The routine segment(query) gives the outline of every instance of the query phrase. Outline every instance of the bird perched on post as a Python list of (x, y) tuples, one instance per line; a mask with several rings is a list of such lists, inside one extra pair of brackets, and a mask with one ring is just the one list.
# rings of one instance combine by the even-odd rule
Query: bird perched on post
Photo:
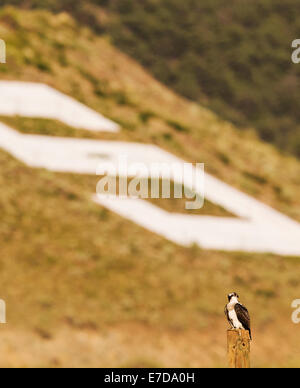
[(228, 295), (228, 299), (229, 303), (225, 307), (225, 314), (230, 324), (232, 329), (236, 329), (240, 330), (243, 329), (249, 331), (250, 338), (252, 341), (251, 325), (249, 312), (248, 312), (247, 308), (240, 303), (238, 294), (234, 292)]

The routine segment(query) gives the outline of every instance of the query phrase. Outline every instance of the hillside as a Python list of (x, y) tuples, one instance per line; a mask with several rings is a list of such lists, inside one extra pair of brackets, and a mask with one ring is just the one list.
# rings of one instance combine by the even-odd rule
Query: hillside
[[(182, 248), (146, 231), (92, 203), (89, 196), (95, 189), (97, 178), (51, 173), (47, 171), (30, 169), (0, 150), (1, 215), (0, 234), (0, 297), (7, 301), (9, 325), (1, 329), (3, 336), (3, 349), (0, 364), (12, 366), (224, 366), (226, 325), (223, 315), (226, 293), (235, 289), (243, 295), (250, 310), (255, 312), (254, 330), (257, 341), (253, 348), (254, 363), (258, 366), (295, 366), (300, 361), (298, 328), (290, 322), (290, 302), (300, 296), (300, 284), (298, 277), (300, 262), (298, 258), (203, 251), (198, 247)], [(273, 147), (260, 142), (253, 132), (241, 132), (209, 111), (178, 96), (156, 81), (135, 62), (112, 46), (108, 39), (95, 36), (89, 29), (80, 27), (66, 12), (56, 16), (44, 11), (20, 11), (10, 7), (0, 10), (0, 35), (8, 45), (8, 63), (0, 67), (0, 78), (44, 82), (81, 101), (122, 125), (121, 134), (92, 134), (67, 127), (60, 123), (0, 117), (4, 121), (25, 132), (62, 136), (118, 139), (154, 143), (188, 160), (205, 162), (207, 170), (225, 181), (282, 211), (300, 221), (300, 163), (292, 157), (284, 157)], [(274, 342), (282, 351), (274, 355)]]
[(143, 65), (150, 70), (155, 77), (182, 95), (205, 105), (222, 117), (234, 123), (241, 128), (255, 128), (263, 139), (276, 145), (285, 151), (300, 157), (300, 141), (299, 110), (300, 88), (299, 83), (300, 67), (291, 63), (291, 42), (298, 37), (300, 22), (297, 16), (300, 11), (300, 3), (296, 0), (274, 0), (254, 1), (236, 0), (230, 4), (223, 0), (198, 1), (192, 0), (88, 0), (84, 4), (67, 0), (50, 0), (41, 2), (33, 0), (4, 0), (4, 4), (18, 4), (26, 8), (41, 7), (57, 11), (65, 10), (72, 13), (80, 22), (92, 27), (97, 33), (109, 35), (117, 46), (139, 61)]
[[(98, 38), (86, 28), (80, 29), (66, 13), (55, 16), (48, 21), (48, 12), (33, 13), (16, 11), (12, 8), (5, 8), (0, 12), (1, 35), (7, 42), (9, 63), (0, 67), (1, 79), (13, 79), (44, 82), (70, 95), (120, 124), (124, 131), (116, 135), (94, 134), (78, 131), (55, 124), (50, 130), (44, 125), (35, 124), (39, 133), (97, 138), (119, 139), (123, 140), (154, 143), (191, 162), (205, 162), (206, 170), (219, 178), (294, 218), (300, 220), (299, 200), (300, 164), (291, 157), (284, 157), (273, 147), (259, 141), (253, 131), (240, 132), (231, 124), (222, 120), (206, 109), (181, 98), (156, 81), (131, 59), (114, 49), (106, 38)], [(10, 118), (8, 123), (13, 124)]]

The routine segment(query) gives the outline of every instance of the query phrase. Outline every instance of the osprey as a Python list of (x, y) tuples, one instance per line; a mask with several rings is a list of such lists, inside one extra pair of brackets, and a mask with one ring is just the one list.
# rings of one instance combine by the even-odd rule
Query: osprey
[(246, 307), (242, 305), (239, 301), (239, 297), (237, 293), (232, 293), (228, 295), (228, 299), (229, 303), (225, 306), (225, 314), (233, 330), (234, 329), (243, 329), (249, 331), (250, 339), (252, 340), (251, 328), (250, 321), (250, 316), (248, 311)]

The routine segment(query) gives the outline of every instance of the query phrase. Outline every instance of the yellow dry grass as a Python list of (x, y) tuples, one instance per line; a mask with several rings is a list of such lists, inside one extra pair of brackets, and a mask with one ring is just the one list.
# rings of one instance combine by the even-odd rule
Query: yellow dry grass
[[(8, 304), (8, 326), (1, 327), (2, 349), (0, 362), (2, 366), (208, 366), (226, 366), (226, 323), (223, 313), (227, 293), (234, 290), (239, 292), (252, 314), (254, 327), (253, 360), (255, 366), (300, 366), (299, 327), (291, 323), (291, 301), (300, 297), (300, 258), (205, 251), (197, 247), (183, 248), (169, 242), (94, 204), (89, 197), (96, 186), (97, 177), (83, 177), (30, 169), (0, 150), (0, 213), (0, 295)], [(66, 14), (55, 16), (45, 12), (21, 12), (11, 7), (0, 10), (0, 36), (8, 42), (8, 64), (0, 68), (0, 78), (44, 82), (74, 97), (122, 124), (124, 129), (116, 139), (154, 143), (193, 162), (205, 162), (207, 170), (300, 221), (299, 203), (300, 163), (295, 159), (283, 156), (274, 148), (261, 142), (251, 133), (242, 133), (201, 107), (180, 98), (151, 78), (140, 66), (111, 46), (108, 38), (95, 37), (88, 29), (82, 29)], [(49, 123), (29, 123), (21, 118), (10, 121), (24, 131), (69, 136), (104, 138), (102, 134), (89, 134)]]

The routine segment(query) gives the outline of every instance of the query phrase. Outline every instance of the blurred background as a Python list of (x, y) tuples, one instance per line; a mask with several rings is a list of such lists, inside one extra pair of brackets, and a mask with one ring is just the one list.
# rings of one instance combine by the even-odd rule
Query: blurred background
[[(300, 37), (300, 3), (296, 0), (234, 0), (230, 2), (222, 0), (44, 0), (1, 0), (0, 17), (0, 37), (7, 45), (7, 64), (0, 64), (0, 81), (20, 81), (44, 83), (86, 105), (119, 125), (121, 131), (113, 133), (90, 132), (53, 119), (1, 114), (0, 122), (24, 134), (154, 144), (187, 161), (205, 163), (207, 172), (299, 222), (300, 218), (300, 65), (291, 63), (292, 41)], [(300, 258), (255, 253), (208, 251), (198, 246), (182, 247), (146, 230), (91, 201), (97, 182), (96, 176), (61, 173), (31, 168), (15, 158), (3, 147), (0, 151), (1, 168), (0, 173), (0, 298), (6, 301), (8, 324), (1, 326), (1, 343), (0, 366), (17, 367), (226, 367), (226, 321), (223, 313), (227, 293), (237, 291), (251, 312), (253, 324), (252, 364), (258, 367), (300, 367), (300, 326), (292, 323), (291, 301), (300, 298)], [(216, 216), (233, 216), (218, 206), (207, 201), (200, 214)], [(155, 204), (171, 212), (185, 212), (181, 202), (159, 201)]]

